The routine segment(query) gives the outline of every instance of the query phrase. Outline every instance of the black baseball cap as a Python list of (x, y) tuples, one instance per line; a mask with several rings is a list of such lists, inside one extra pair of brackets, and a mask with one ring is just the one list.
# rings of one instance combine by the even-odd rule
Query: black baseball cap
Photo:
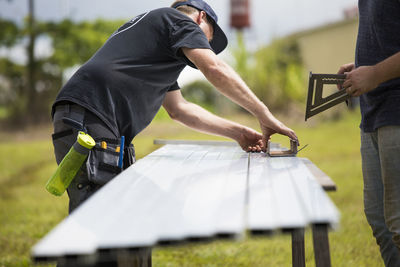
[(213, 10), (205, 1), (201, 0), (188, 0), (183, 2), (179, 2), (172, 6), (174, 8), (185, 5), (190, 6), (197, 9), (201, 11), (204, 11), (212, 21), (214, 30), (213, 37), (210, 43), (211, 46), (215, 53), (218, 54), (223, 51), (226, 47), (228, 43), (227, 37), (226, 36), (222, 29), (221, 29), (217, 23), (218, 22), (218, 18), (216, 14)]

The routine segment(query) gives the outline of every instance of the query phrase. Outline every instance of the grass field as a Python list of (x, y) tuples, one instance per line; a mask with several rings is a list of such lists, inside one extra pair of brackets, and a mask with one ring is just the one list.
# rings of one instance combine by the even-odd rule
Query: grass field
[[(45, 191), (44, 184), (56, 167), (50, 137), (50, 126), (18, 134), (0, 133), (0, 197), (0, 266), (33, 266), (30, 256), (30, 249), (34, 244), (67, 215), (67, 197), (56, 198)], [(309, 158), (336, 182), (338, 190), (328, 194), (341, 212), (340, 227), (329, 234), (332, 262), (332, 266), (355, 266), (376, 267), (383, 266), (378, 249), (363, 213), (361, 164), (359, 152), (359, 114), (349, 114), (335, 122), (316, 122), (312, 120), (306, 123), (301, 122), (289, 125), (297, 132), (302, 146), (308, 144), (307, 148), (300, 152), (299, 156)], [(226, 241), (178, 247), (156, 248), (153, 252), (153, 266), (291, 266), (291, 235), (274, 235), (266, 238), (254, 238), (231, 242)], [(139, 159), (158, 147), (151, 143), (156, 138), (185, 139), (215, 139), (217, 138), (193, 132), (173, 122), (162, 120), (154, 123), (137, 137), (134, 141)], [(311, 232), (306, 230), (306, 266), (314, 266)], [(246, 117), (234, 118), (250, 126), (257, 127), (257, 122)], [(274, 138), (273, 141), (284, 143), (286, 139)]]

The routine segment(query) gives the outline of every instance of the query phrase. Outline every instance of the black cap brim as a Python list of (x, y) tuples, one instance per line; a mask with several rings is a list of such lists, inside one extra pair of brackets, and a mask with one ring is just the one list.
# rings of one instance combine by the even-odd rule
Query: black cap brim
[(211, 46), (215, 53), (218, 54), (224, 50), (227, 47), (228, 41), (226, 36), (222, 29), (221, 29), (217, 23), (213, 23), (213, 24), (214, 31), (213, 38), (210, 43)]
[[(224, 50), (227, 46), (228, 42), (227, 38), (225, 34), (219, 26), (215, 23), (213, 23), (214, 32), (213, 34), (213, 38), (210, 43), (210, 45), (215, 54), (218, 54)], [(188, 58), (187, 60), (187, 64), (193, 68), (198, 69)]]

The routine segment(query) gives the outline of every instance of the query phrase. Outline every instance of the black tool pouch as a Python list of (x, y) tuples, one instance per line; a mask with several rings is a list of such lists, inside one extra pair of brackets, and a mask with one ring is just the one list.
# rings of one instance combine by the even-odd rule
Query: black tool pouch
[[(96, 144), (94, 148), (90, 151), (86, 165), (88, 174), (88, 180), (93, 183), (99, 185), (104, 185), (121, 172), (122, 169), (118, 167), (119, 158), (120, 154), (117, 148), (120, 144), (120, 139), (106, 139), (104, 138), (100, 140), (95, 140)], [(101, 143), (103, 141), (107, 143), (106, 148), (102, 148)]]
[[(86, 164), (88, 175), (88, 180), (94, 184), (103, 185), (107, 183), (123, 170), (127, 168), (135, 162), (135, 152), (133, 144), (131, 144), (124, 148), (123, 159), (123, 168), (119, 168), (118, 166), (120, 154), (116, 148), (119, 147), (121, 140), (119, 139), (114, 139), (103, 138), (99, 139), (96, 139), (96, 145), (89, 153), (88, 159)], [(101, 143), (103, 141), (107, 143), (106, 148), (102, 148)]]
[(130, 166), (135, 163), (136, 160), (135, 155), (135, 150), (133, 144), (131, 144), (127, 147), (125, 147), (124, 152), (123, 165), (123, 169), (127, 169)]

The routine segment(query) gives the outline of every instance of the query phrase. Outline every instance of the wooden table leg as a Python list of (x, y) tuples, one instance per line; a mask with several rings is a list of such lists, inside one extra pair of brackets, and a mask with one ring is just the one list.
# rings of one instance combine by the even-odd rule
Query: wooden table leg
[(295, 267), (305, 267), (305, 256), (304, 235), (304, 229), (300, 228), (301, 229), (296, 229), (292, 230), (291, 234), (292, 236), (292, 266)]
[(151, 267), (152, 265), (152, 248), (137, 248), (139, 249), (124, 251), (120, 251), (118, 254), (118, 267)]
[(313, 240), (314, 251), (316, 267), (331, 267), (331, 263), (329, 246), (328, 231), (328, 225), (324, 224), (317, 224), (312, 226)]

